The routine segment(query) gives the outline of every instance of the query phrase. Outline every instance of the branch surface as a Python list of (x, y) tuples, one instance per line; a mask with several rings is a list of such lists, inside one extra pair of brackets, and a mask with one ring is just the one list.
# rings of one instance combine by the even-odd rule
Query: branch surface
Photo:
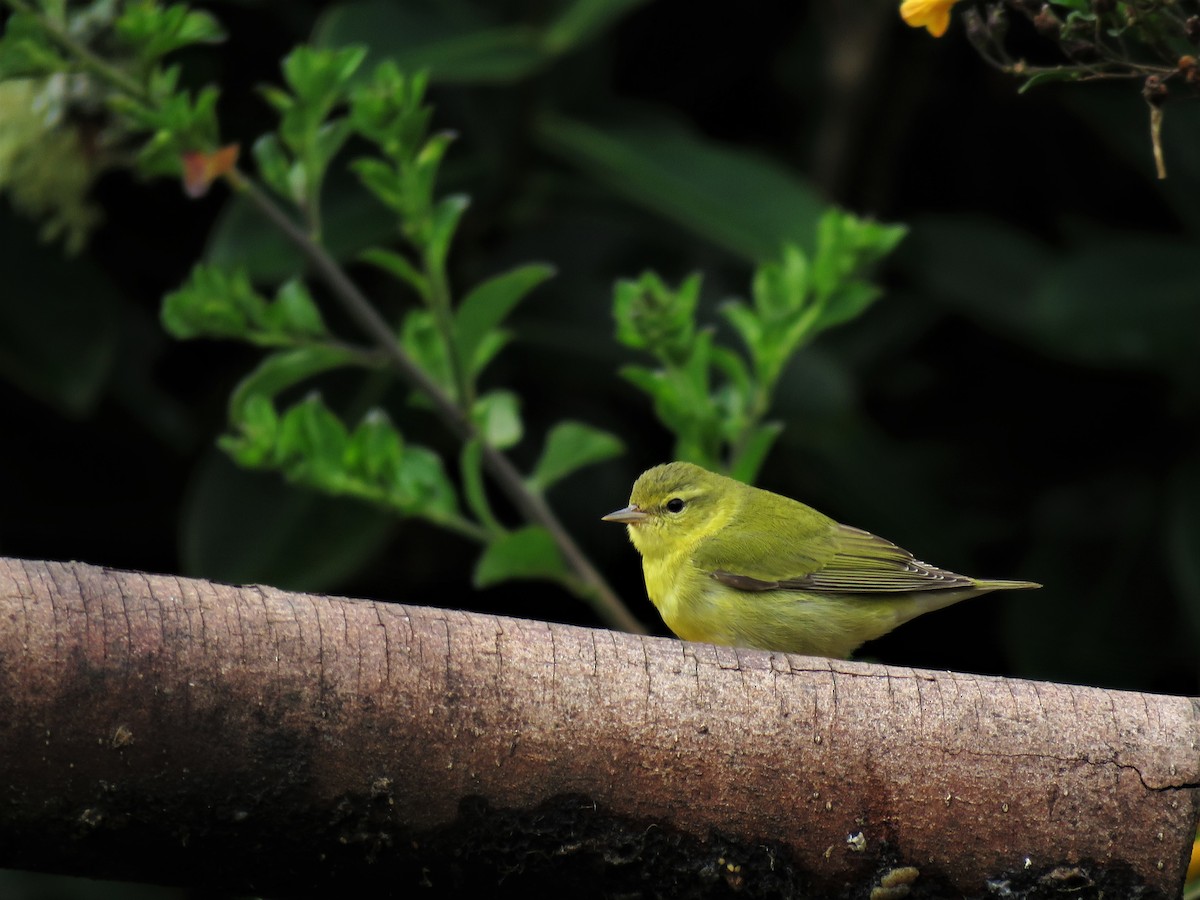
[(0, 560), (0, 865), (287, 895), (407, 894), (419, 887), (431, 896), (576, 890), (583, 895), (707, 896), (730, 889), (801, 896), (862, 896), (908, 878), (912, 896), (1055, 896), (1061, 889), (1113, 896), (1178, 897), (1196, 822), (1200, 764), (1197, 703), (1191, 699), (772, 654), (545, 623), (110, 570), (82, 564)]

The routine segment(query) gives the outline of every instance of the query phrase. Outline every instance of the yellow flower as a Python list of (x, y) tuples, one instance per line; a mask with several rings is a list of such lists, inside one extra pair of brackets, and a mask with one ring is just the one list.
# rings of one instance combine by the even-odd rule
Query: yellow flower
[(925, 27), (932, 36), (941, 37), (946, 31), (949, 25), (951, 8), (958, 0), (904, 0), (900, 7), (900, 14), (906, 24), (912, 27)]

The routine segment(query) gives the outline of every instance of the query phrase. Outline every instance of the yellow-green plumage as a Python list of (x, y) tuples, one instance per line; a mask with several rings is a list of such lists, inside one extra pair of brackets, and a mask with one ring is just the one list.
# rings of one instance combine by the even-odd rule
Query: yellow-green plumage
[(635, 481), (629, 506), (603, 519), (627, 524), (631, 540), (641, 554), (648, 595), (671, 630), (682, 639), (840, 658), (847, 657), (863, 642), (881, 636), (914, 617), (992, 590), (1038, 588), (1033, 582), (979, 580), (927, 565), (900, 547), (865, 531), (843, 525), (796, 501), (722, 476), (688, 463), (674, 462), (647, 470)]

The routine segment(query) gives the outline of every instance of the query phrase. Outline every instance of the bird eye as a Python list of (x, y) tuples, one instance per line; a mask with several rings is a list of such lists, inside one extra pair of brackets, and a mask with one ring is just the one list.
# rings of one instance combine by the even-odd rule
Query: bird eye
[(667, 511), (671, 513), (679, 513), (685, 508), (685, 502), (679, 498), (671, 498), (666, 504)]

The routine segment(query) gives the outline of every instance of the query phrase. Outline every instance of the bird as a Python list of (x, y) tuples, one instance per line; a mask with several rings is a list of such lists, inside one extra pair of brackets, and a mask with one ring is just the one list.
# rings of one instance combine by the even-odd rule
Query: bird
[(862, 529), (844, 525), (796, 500), (734, 480), (690, 463), (677, 461), (652, 467), (637, 478), (627, 506), (603, 516), (602, 520), (626, 525), (630, 539), (641, 556), (648, 596), (671, 631), (684, 640), (834, 658), (848, 658), (859, 646), (920, 615), (992, 591), (1040, 588), (1036, 582), (976, 579), (922, 562), (900, 546)]

